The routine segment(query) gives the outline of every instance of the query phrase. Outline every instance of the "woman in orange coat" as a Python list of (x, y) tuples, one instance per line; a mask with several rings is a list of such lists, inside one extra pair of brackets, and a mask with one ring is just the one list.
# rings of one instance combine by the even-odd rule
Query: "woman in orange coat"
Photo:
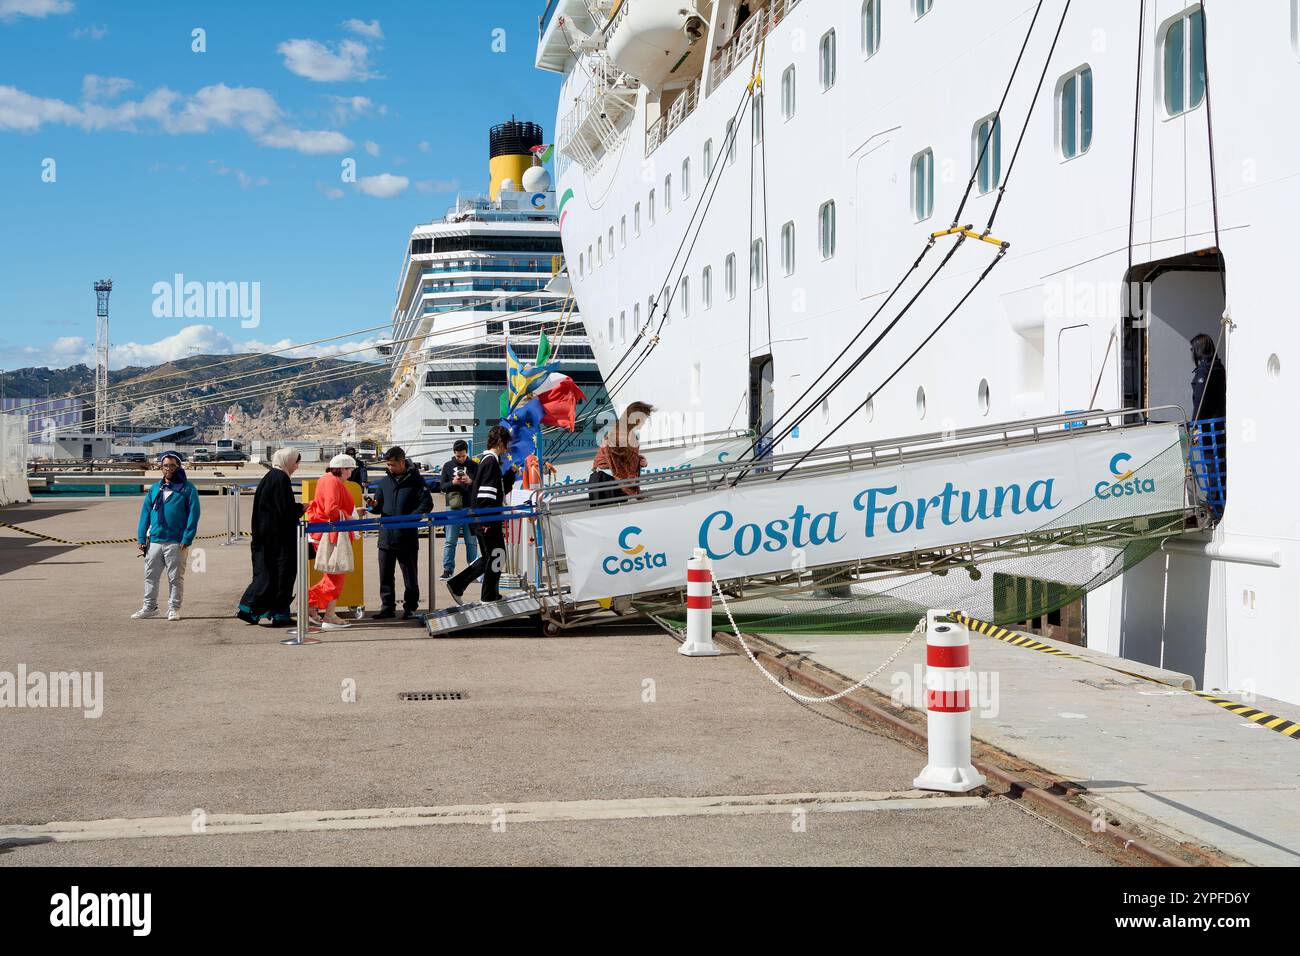
[[(355, 460), (346, 455), (338, 455), (330, 460), (328, 470), (318, 482), (313, 498), (307, 507), (305, 515), (309, 523), (349, 520), (356, 509), (354, 498), (347, 483), (356, 465)], [(336, 606), (347, 574), (323, 574), (321, 580), (308, 591), (310, 623), (329, 631), (349, 626), (337, 615)], [(327, 534), (332, 545), (351, 549), (351, 535), (347, 532), (318, 532), (310, 535), (311, 541), (318, 545)]]

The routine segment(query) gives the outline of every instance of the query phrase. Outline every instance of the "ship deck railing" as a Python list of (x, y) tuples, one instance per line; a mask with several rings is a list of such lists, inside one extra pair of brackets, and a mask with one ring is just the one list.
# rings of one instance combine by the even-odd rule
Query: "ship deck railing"
[(711, 95), (734, 70), (751, 55), (757, 45), (772, 29), (786, 18), (790, 11), (798, 4), (800, 0), (770, 0), (769, 3), (758, 6), (734, 36), (714, 55), (710, 71), (707, 95)]

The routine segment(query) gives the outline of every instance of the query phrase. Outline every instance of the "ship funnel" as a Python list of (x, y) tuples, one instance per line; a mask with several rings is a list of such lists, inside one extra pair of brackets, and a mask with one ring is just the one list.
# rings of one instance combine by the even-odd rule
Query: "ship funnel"
[(489, 166), (491, 179), (489, 193), (491, 200), (497, 200), (504, 184), (508, 179), (516, 190), (525, 174), (532, 166), (532, 148), (543, 144), (543, 132), (541, 126), (534, 123), (517, 121), (513, 118), (508, 122), (492, 127), (489, 132), (490, 158)]

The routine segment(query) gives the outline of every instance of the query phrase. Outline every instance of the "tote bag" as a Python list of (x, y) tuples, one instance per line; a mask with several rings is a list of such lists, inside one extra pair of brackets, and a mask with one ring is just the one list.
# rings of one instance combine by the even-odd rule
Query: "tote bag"
[(350, 535), (340, 533), (338, 542), (331, 542), (329, 532), (321, 536), (315, 560), (315, 568), (323, 574), (345, 574), (354, 571), (353, 554)]

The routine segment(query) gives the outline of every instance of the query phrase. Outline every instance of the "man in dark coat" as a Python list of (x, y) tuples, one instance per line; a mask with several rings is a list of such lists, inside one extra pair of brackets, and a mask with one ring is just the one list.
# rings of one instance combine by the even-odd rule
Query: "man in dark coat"
[[(400, 564), (404, 582), (403, 619), (413, 618), (420, 601), (418, 578), (418, 531), (414, 528), (385, 528), (380, 529), (378, 544), (381, 608), (374, 616), (378, 619), (394, 618), (395, 614), (395, 568)], [(409, 465), (402, 448), (394, 446), (384, 454), (388, 473), (377, 483), (372, 510), (374, 515), (384, 517), (429, 513), (432, 509), (432, 498), (419, 472)]]
[(1192, 419), (1192, 438), (1200, 448), (1193, 460), (1201, 466), (1203, 473), (1198, 475), (1210, 509), (1217, 517), (1222, 515), (1226, 499), (1226, 372), (1216, 353), (1215, 342), (1210, 336), (1203, 333), (1193, 337), (1190, 344), (1195, 367), (1191, 384), (1192, 396), (1192, 407), (1189, 412)]
[(253, 499), (251, 548), (253, 578), (240, 601), (236, 616), (249, 624), (257, 624), (262, 617), (268, 617), (273, 627), (292, 625), (291, 609), (297, 573), (296, 537), (298, 524), (304, 513), (304, 506), (296, 500), (291, 479), (300, 462), (300, 453), (291, 449), (282, 449), (273, 456), (273, 465), (259, 483)]
[[(463, 592), (468, 585), (482, 574), (483, 581), (479, 601), (490, 602), (502, 599), (498, 586), (505, 558), (504, 533), (500, 517), (490, 515), (471, 527), (481, 550), (476, 560), (448, 581), (448, 589), (453, 599), (459, 604), (463, 603)], [(511, 432), (504, 426), (498, 425), (491, 428), (487, 436), (488, 450), (481, 458), (467, 496), (467, 503), (473, 509), (493, 509), (509, 506), (508, 496), (515, 479), (514, 466), (502, 469), (500, 459), (509, 447)]]

